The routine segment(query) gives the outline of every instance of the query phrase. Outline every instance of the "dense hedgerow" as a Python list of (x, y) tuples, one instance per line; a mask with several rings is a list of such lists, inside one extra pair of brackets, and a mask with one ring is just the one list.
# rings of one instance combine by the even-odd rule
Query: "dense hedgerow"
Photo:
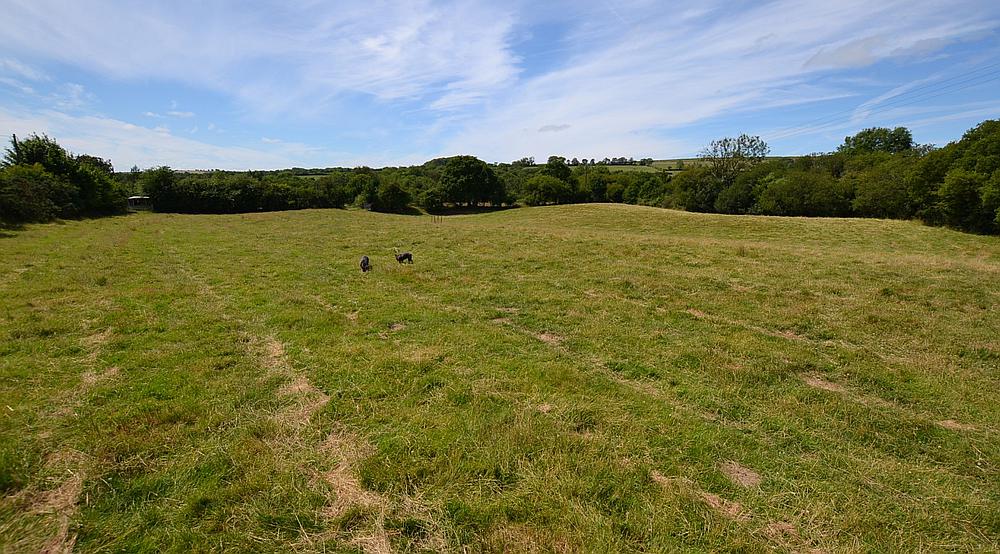
[(378, 211), (405, 212), (415, 205), (433, 213), (452, 208), (604, 202), (639, 204), (705, 212), (790, 216), (912, 218), (976, 233), (1000, 233), (1000, 121), (991, 119), (968, 131), (960, 140), (939, 148), (915, 144), (908, 129), (870, 128), (848, 137), (835, 152), (791, 158), (766, 158), (770, 148), (758, 137), (743, 136), (712, 141), (698, 161), (676, 170), (612, 171), (612, 165), (651, 165), (651, 161), (608, 163), (551, 156), (543, 165), (528, 157), (509, 164), (489, 164), (470, 155), (434, 159), (420, 166), (342, 169), (300, 169), (273, 171), (184, 173), (164, 167), (119, 174), (116, 188), (109, 162), (90, 156), (71, 156), (46, 136), (13, 143), (0, 176), (0, 216), (9, 221), (35, 221), (124, 211), (124, 188), (148, 194), (156, 211), (195, 213), (230, 213), (355, 206)]
[(127, 208), (126, 192), (113, 179), (113, 169), (109, 161), (89, 155), (72, 155), (47, 136), (33, 135), (26, 140), (19, 140), (14, 136), (0, 166), (0, 222), (11, 224), (49, 221), (56, 218), (109, 215), (124, 213)]

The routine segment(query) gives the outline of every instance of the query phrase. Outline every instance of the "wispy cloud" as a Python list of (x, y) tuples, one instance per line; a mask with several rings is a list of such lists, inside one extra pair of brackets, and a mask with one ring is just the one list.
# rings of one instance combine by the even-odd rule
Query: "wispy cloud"
[(12, 75), (18, 77), (32, 81), (47, 81), (51, 79), (46, 73), (12, 58), (0, 58), (0, 74)]
[(75, 116), (48, 109), (38, 113), (19, 113), (0, 108), (0, 129), (16, 134), (45, 133), (58, 138), (61, 144), (76, 153), (93, 153), (109, 158), (118, 165), (149, 167), (165, 164), (176, 168), (269, 169), (287, 167), (291, 164), (311, 166), (325, 166), (362, 162), (348, 154), (296, 143), (282, 144), (278, 149), (269, 149), (232, 146), (220, 146), (175, 135), (165, 126), (149, 128), (114, 119), (89, 115)]
[[(301, 164), (322, 152), (365, 163), (468, 152), (493, 161), (558, 154), (592, 157), (609, 155), (668, 156), (698, 151), (704, 141), (692, 139), (688, 129), (726, 116), (743, 118), (739, 131), (758, 132), (777, 125), (757, 114), (778, 114), (781, 109), (858, 97), (857, 118), (863, 118), (918, 85), (887, 79), (889, 92), (872, 90), (876, 69), (890, 59), (899, 66), (949, 54), (964, 41), (996, 32), (1000, 10), (985, 0), (947, 2), (788, 0), (735, 4), (718, 0), (681, 0), (666, 10), (654, 0), (612, 0), (496, 3), (479, 0), (432, 0), (324, 3), (313, 0), (266, 0), (250, 5), (230, 0), (208, 3), (146, 2), (140, 10), (125, 0), (110, 0), (97, 4), (42, 0), (8, 0), (0, 26), (5, 53), (0, 60), (0, 84), (13, 94), (44, 96), (37, 106), (72, 113), (97, 109), (83, 75), (105, 85), (138, 88), (167, 84), (175, 89), (150, 96), (151, 111), (92, 115), (102, 120), (173, 124), (190, 140), (196, 119), (214, 140), (243, 141), (251, 151), (295, 155), (282, 165)], [(45, 70), (71, 66), (72, 78), (48, 74), (23, 61), (43, 61)], [(164, 127), (131, 133), (135, 140), (172, 134)], [(337, 148), (306, 144), (301, 131)], [(188, 168), (206, 159), (192, 150)], [(44, 119), (74, 129), (51, 112)], [(200, 104), (190, 98), (203, 93), (213, 101)], [(86, 83), (76, 91), (63, 80)], [(233, 160), (249, 161), (237, 147)], [(173, 154), (185, 150), (173, 141)]]

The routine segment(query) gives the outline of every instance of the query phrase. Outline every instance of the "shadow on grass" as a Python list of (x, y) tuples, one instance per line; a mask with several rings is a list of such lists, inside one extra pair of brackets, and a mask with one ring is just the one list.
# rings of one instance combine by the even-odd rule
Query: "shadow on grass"
[(16, 233), (12, 231), (20, 231), (24, 229), (24, 224), (17, 224), (0, 222), (0, 239), (5, 238), (12, 238), (16, 236)]
[(429, 210), (426, 213), (433, 215), (445, 216), (450, 215), (462, 215), (488, 213), (508, 210), (520, 207), (516, 205), (508, 205), (506, 206), (447, 206), (441, 209)]

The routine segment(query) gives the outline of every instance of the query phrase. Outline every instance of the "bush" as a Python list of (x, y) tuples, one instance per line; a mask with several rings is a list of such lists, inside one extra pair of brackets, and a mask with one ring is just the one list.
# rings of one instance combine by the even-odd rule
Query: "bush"
[(851, 198), (846, 186), (827, 174), (798, 171), (790, 171), (783, 177), (769, 183), (761, 192), (754, 211), (764, 215), (804, 216), (825, 217), (849, 215)]
[(679, 173), (673, 177), (674, 192), (677, 204), (687, 210), (697, 212), (710, 212), (714, 211), (715, 202), (722, 188), (722, 182), (715, 177), (708, 169), (701, 167), (693, 167)]
[(854, 212), (864, 217), (895, 218), (899, 219), (911, 217), (915, 212), (912, 202), (911, 185), (913, 181), (913, 168), (917, 160), (910, 156), (900, 155), (886, 156), (874, 161), (868, 167), (849, 173), (846, 177), (853, 187), (855, 196), (852, 205)]
[(28, 166), (18, 165), (5, 167), (0, 172), (0, 221), (12, 223), (45, 222), (60, 217), (73, 217), (77, 212), (74, 188), (64, 180), (44, 170), (40, 163)]
[(389, 181), (384, 181), (379, 186), (376, 197), (376, 200), (372, 207), (373, 210), (383, 212), (402, 212), (407, 208), (411, 199), (409, 194), (395, 182)]
[(567, 203), (572, 201), (573, 192), (570, 186), (564, 181), (549, 175), (544, 175), (540, 174), (533, 177), (525, 183), (522, 201), (529, 206), (535, 206), (547, 204), (556, 204)]
[(125, 191), (112, 178), (113, 169), (110, 162), (97, 157), (84, 155), (72, 156), (53, 140), (45, 136), (33, 135), (24, 141), (13, 137), (4, 157), (3, 164), (6, 177), (4, 208), (0, 215), (3, 220), (25, 222), (50, 220), (56, 217), (69, 217), (123, 213), (128, 209)]
[(991, 213), (983, 206), (982, 199), (986, 188), (986, 197), (991, 198), (991, 192), (986, 186), (988, 181), (982, 174), (967, 170), (957, 168), (949, 171), (937, 193), (939, 210), (945, 224), (962, 230), (976, 232), (989, 232), (993, 229), (995, 213)]

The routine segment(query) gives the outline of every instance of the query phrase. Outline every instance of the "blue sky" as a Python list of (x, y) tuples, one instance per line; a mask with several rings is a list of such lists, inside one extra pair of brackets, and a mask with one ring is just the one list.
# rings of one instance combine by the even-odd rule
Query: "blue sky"
[(0, 124), (1, 134), (47, 133), (72, 151), (111, 158), (118, 170), (166, 164), (176, 168), (231, 169), (415, 164), (444, 155), (471, 154), (489, 161), (510, 161), (525, 156), (669, 158), (694, 155), (712, 139), (743, 133), (762, 135), (777, 155), (834, 150), (844, 136), (870, 126), (908, 126), (918, 142), (945, 144), (982, 120), (1000, 117), (1000, 3), (992, 1), (885, 1), (663, 2), (643, 1), (551, 2), (403, 1), (326, 2), (314, 0), (181, 2), (5, 0), (0, 28)]

